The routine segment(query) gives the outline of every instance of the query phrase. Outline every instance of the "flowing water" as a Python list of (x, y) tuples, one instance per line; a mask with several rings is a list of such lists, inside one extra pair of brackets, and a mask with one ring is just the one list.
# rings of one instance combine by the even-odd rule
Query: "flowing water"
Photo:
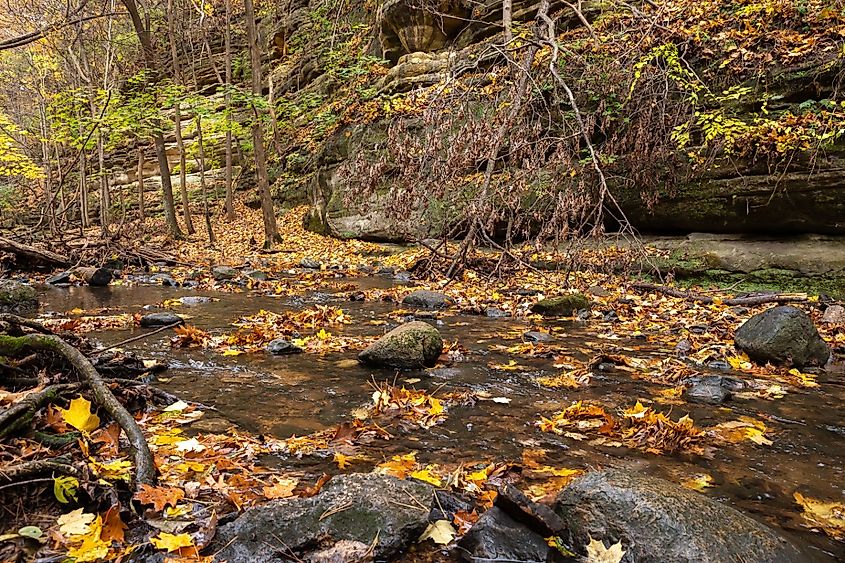
[[(169, 363), (170, 369), (160, 375), (160, 387), (181, 397), (216, 407), (220, 417), (244, 430), (280, 438), (311, 433), (350, 419), (351, 410), (369, 404), (373, 390), (369, 381), (420, 379), (415, 385), (419, 389), (473, 390), (511, 399), (509, 405), (488, 401), (449, 410), (447, 421), (428, 430), (409, 430), (378, 447), (384, 457), (417, 449), (417, 459), (424, 463), (440, 463), (519, 460), (524, 448), (549, 449), (546, 464), (572, 468), (624, 467), (679, 482), (703, 472), (713, 476), (714, 486), (704, 493), (772, 526), (804, 547), (813, 561), (845, 560), (845, 544), (807, 529), (792, 495), (797, 491), (808, 497), (841, 502), (845, 499), (845, 378), (840, 371), (820, 374), (818, 389), (792, 389), (780, 400), (737, 400), (720, 407), (690, 404), (674, 405), (673, 418), (689, 413), (699, 426), (708, 426), (744, 415), (765, 419), (774, 443), (766, 448), (747, 441), (717, 448), (713, 459), (681, 455), (655, 455), (630, 449), (591, 445), (539, 431), (533, 423), (542, 415), (549, 416), (577, 400), (596, 400), (610, 408), (631, 406), (638, 397), (651, 398), (659, 387), (618, 370), (596, 372), (590, 385), (576, 390), (540, 388), (533, 380), (539, 374), (556, 374), (552, 359), (520, 359), (521, 370), (505, 371), (488, 368), (489, 363), (507, 363), (509, 356), (489, 351), (492, 344), (516, 344), (522, 332), (530, 328), (528, 321), (461, 315), (439, 314), (438, 327), (446, 340), (456, 340), (471, 351), (465, 359), (445, 368), (402, 374), (336, 363), (356, 357), (354, 350), (321, 356), (310, 354), (276, 357), (261, 353), (229, 357), (210, 350), (172, 350), (170, 346), (167, 331), (126, 346), (144, 356)], [(260, 310), (280, 311), (329, 302), (347, 311), (354, 322), (331, 331), (343, 335), (380, 335), (386, 329), (368, 321), (388, 318), (401, 306), (395, 303), (338, 301), (329, 290), (311, 292), (302, 297), (277, 298), (259, 294), (201, 292), (156, 286), (118, 287), (101, 288), (74, 287), (44, 289), (42, 313), (108, 307), (120, 312), (139, 313), (143, 306), (188, 295), (207, 295), (220, 300), (178, 310), (192, 316), (190, 323), (213, 333), (231, 329), (230, 323)], [(588, 360), (590, 350), (607, 347), (607, 342), (598, 343), (586, 324), (560, 321), (545, 324), (558, 330), (556, 343), (575, 356)], [(263, 459), (269, 465), (310, 470), (319, 475), (332, 460)], [(106, 344), (116, 343), (145, 329), (130, 331), (105, 331), (87, 335)], [(365, 288), (389, 286), (393, 281), (376, 277), (351, 280)], [(620, 342), (616, 345), (642, 348), (643, 341)], [(637, 350), (639, 358), (650, 352)]]

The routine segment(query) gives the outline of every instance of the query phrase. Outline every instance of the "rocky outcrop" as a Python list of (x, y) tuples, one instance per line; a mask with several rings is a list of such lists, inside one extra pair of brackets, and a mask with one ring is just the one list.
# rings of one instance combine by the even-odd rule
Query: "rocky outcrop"
[(809, 316), (800, 309), (790, 306), (777, 306), (753, 316), (737, 329), (734, 339), (737, 349), (746, 352), (751, 359), (761, 363), (790, 364), (800, 368), (807, 366), (825, 366), (830, 356), (829, 347), (821, 337)]
[(807, 560), (796, 548), (772, 530), (730, 507), (672, 483), (637, 473), (614, 470), (592, 472), (576, 479), (559, 494), (553, 509), (567, 524), (566, 539), (579, 548), (588, 544), (592, 537), (615, 543), (621, 541), (626, 552), (623, 562), (656, 563), (670, 561), (674, 563), (721, 563), (731, 561), (750, 561), (772, 563), (785, 563)]
[(580, 293), (572, 293), (555, 297), (551, 297), (540, 300), (531, 307), (531, 312), (547, 316), (573, 316), (577, 311), (591, 308), (591, 302), (586, 296)]

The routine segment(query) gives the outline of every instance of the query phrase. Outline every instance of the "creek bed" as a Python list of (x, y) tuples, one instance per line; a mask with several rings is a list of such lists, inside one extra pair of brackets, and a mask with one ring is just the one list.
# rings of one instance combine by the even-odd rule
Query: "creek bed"
[[(461, 315), (446, 311), (439, 315), (438, 327), (445, 340), (457, 341), (471, 352), (463, 360), (440, 369), (402, 373), (337, 363), (355, 358), (357, 351), (275, 357), (262, 353), (225, 356), (214, 350), (170, 349), (168, 331), (128, 345), (142, 356), (166, 362), (171, 368), (160, 375), (158, 386), (181, 397), (216, 407), (220, 417), (246, 431), (282, 438), (305, 435), (350, 420), (350, 412), (371, 402), (373, 381), (420, 379), (413, 385), (420, 389), (471, 390), (510, 399), (509, 405), (489, 401), (450, 409), (446, 421), (429, 429), (400, 432), (376, 451), (384, 457), (416, 450), (420, 463), (519, 461), (524, 449), (548, 449), (547, 462), (558, 467), (578, 468), (621, 467), (681, 482), (703, 472), (712, 476), (714, 485), (703, 492), (777, 529), (808, 551), (811, 560), (830, 561), (845, 559), (845, 544), (808, 530), (792, 495), (797, 491), (808, 497), (841, 502), (845, 496), (845, 423), (842, 416), (845, 394), (842, 372), (821, 373), (817, 388), (792, 390), (780, 400), (736, 400), (720, 407), (687, 403), (671, 406), (657, 405), (663, 412), (671, 408), (674, 420), (688, 412), (698, 425), (709, 426), (745, 415), (764, 418), (773, 433), (771, 446), (760, 446), (747, 441), (716, 448), (712, 459), (689, 455), (655, 455), (632, 449), (598, 446), (542, 432), (533, 424), (542, 416), (549, 416), (578, 400), (597, 401), (611, 409), (629, 407), (639, 398), (651, 398), (661, 386), (633, 378), (629, 372), (611, 369), (594, 374), (591, 385), (577, 389), (548, 389), (537, 386), (535, 376), (560, 373), (549, 358), (519, 359), (520, 370), (491, 369), (490, 364), (506, 364), (511, 357), (489, 349), (494, 344), (514, 345), (531, 325), (529, 320)], [(106, 308), (129, 313), (143, 312), (143, 306), (190, 295), (204, 295), (220, 300), (179, 308), (178, 313), (190, 315), (189, 323), (216, 334), (231, 329), (232, 322), (261, 310), (279, 311), (329, 303), (346, 311), (353, 323), (332, 328), (333, 333), (350, 336), (381, 335), (385, 327), (369, 321), (385, 320), (402, 305), (396, 303), (343, 301), (330, 295), (332, 290), (311, 291), (300, 297), (272, 297), (256, 293), (225, 293), (152, 286), (113, 286), (104, 288), (75, 287), (42, 289), (42, 313)], [(587, 323), (568, 321), (543, 321), (559, 333), (556, 342), (572, 355), (585, 359), (610, 345), (597, 339)], [(267, 465), (337, 473), (330, 459), (306, 458), (301, 460), (278, 458), (263, 460)], [(87, 335), (108, 346), (146, 329), (101, 331)], [(635, 349), (637, 358), (668, 353), (632, 339), (612, 342), (614, 346)], [(391, 286), (391, 280), (373, 277), (350, 280), (366, 288)]]

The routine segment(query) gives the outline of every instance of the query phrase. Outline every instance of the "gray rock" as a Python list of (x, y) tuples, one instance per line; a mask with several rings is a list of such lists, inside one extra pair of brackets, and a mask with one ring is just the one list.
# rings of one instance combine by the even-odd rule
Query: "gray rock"
[(428, 290), (416, 290), (404, 297), (402, 303), (413, 307), (433, 309), (441, 309), (450, 307), (455, 303), (452, 298), (442, 293)]
[(244, 274), (251, 279), (258, 281), (266, 281), (269, 277), (267, 273), (263, 271), (254, 269), (244, 270)]
[(522, 334), (522, 338), (524, 342), (548, 342), (552, 340), (552, 336), (548, 333), (537, 331), (528, 331)]
[(777, 306), (749, 318), (736, 332), (734, 340), (737, 348), (747, 353), (750, 358), (758, 363), (791, 364), (797, 367), (825, 365), (830, 355), (829, 347), (819, 335), (812, 321), (802, 310), (789, 306)]
[(168, 312), (158, 312), (154, 313), (150, 313), (143, 316), (140, 321), (141, 327), (149, 328), (166, 326), (174, 324), (184, 324), (184, 320), (174, 313)]
[(513, 519), (528, 526), (533, 531), (544, 537), (556, 536), (564, 530), (565, 526), (564, 522), (546, 505), (531, 501), (523, 492), (511, 484), (506, 484), (498, 488), (498, 493), (493, 504), (502, 509)]
[(513, 519), (499, 507), (495, 506), (482, 514), (480, 518), (465, 536), (460, 540), (461, 554), (467, 561), (509, 561), (544, 562), (552, 556), (551, 549), (541, 535), (532, 531), (528, 526)]
[(839, 325), (845, 325), (845, 307), (838, 305), (831, 305), (825, 310), (821, 320), (823, 323)]
[(718, 383), (702, 383), (694, 384), (685, 391), (684, 396), (687, 400), (694, 403), (709, 404), (715, 405), (723, 403), (731, 397), (730, 391)]
[(212, 297), (202, 296), (184, 296), (178, 300), (184, 305), (188, 305), (188, 306), (208, 303), (212, 301)]
[(150, 276), (149, 279), (149, 282), (159, 284), (164, 286), (177, 287), (180, 285), (176, 280), (174, 280), (170, 274), (162, 273), (158, 273)]
[(485, 316), (489, 318), (504, 318), (511, 317), (511, 313), (494, 307), (490, 307), (485, 309)]
[(289, 355), (299, 353), (301, 353), (303, 350), (289, 341), (284, 339), (279, 338), (273, 340), (267, 344), (266, 349), (268, 352), (274, 355)]
[(240, 273), (238, 269), (227, 266), (215, 266), (212, 270), (212, 276), (215, 281), (221, 281), (232, 280), (238, 277)]
[(661, 479), (618, 470), (590, 472), (576, 479), (559, 494), (553, 509), (567, 523), (569, 539), (575, 547), (585, 546), (591, 537), (613, 542), (621, 541), (626, 551), (623, 563), (695, 563), (752, 562), (785, 563), (805, 560), (796, 548), (772, 530), (732, 508), (693, 491)]
[[(396, 555), (417, 539), (427, 526), (433, 493), (431, 485), (411, 480), (400, 480), (390, 476), (373, 474), (352, 474), (335, 476), (315, 497), (277, 500), (246, 511), (234, 521), (220, 527), (210, 550), (217, 554), (217, 560), (233, 563), (262, 561), (271, 563), (291, 561), (287, 555), (294, 554), (297, 559), (310, 559), (309, 553), (321, 552), (320, 545), (334, 545), (343, 540), (371, 545), (374, 559), (383, 560)], [(411, 498), (428, 508), (422, 511)]]
[(443, 342), (438, 330), (423, 321), (414, 321), (399, 326), (388, 333), (359, 354), (358, 359), (362, 364), (380, 367), (391, 367), (401, 369), (416, 369), (433, 366), (442, 352)]
[(53, 275), (46, 279), (46, 283), (53, 285), (62, 284), (67, 284), (71, 282), (72, 271), (64, 271)]
[(588, 288), (588, 292), (593, 295), (599, 297), (608, 297), (611, 292), (601, 286), (595, 285)]
[(565, 295), (543, 299), (534, 304), (531, 308), (531, 312), (547, 316), (572, 316), (578, 311), (591, 308), (591, 303), (587, 297), (580, 293), (573, 293)]
[(312, 259), (304, 258), (299, 262), (299, 266), (306, 269), (312, 269), (319, 270), (322, 265), (319, 261)]
[(0, 312), (7, 313), (16, 313), (36, 310), (39, 305), (36, 292), (32, 287), (13, 280), (0, 280)]

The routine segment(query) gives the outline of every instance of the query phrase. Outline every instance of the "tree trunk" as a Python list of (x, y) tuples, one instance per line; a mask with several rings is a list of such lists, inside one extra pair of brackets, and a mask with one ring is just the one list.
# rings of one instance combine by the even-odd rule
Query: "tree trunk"
[(105, 238), (109, 234), (108, 229), (110, 218), (109, 214), (111, 204), (109, 188), (109, 180), (105, 168), (105, 152), (102, 134), (101, 131), (98, 135), (97, 151), (98, 149), (98, 165), (100, 184), (100, 219), (102, 234)]
[(232, 73), (231, 32), (231, 0), (225, 0), (225, 7), (226, 11), (225, 20), (225, 79), (226, 83), (225, 106), (227, 125), (225, 140), (225, 183), (226, 187), (225, 198), (225, 210), (226, 220), (230, 222), (235, 220), (235, 215), (233, 199), (233, 165), (231, 121), (231, 95)]
[(187, 179), (186, 166), (187, 162), (184, 141), (182, 136), (181, 119), (181, 110), (180, 103), (177, 101), (175, 105), (175, 134), (177, 145), (179, 151), (180, 167), (180, 192), (183, 209), (183, 216), (188, 234), (195, 234), (195, 229), (192, 223), (190, 208), (190, 203), (187, 190)]
[[(169, 163), (167, 159), (165, 141), (160, 127), (155, 127), (154, 142), (161, 178), (165, 217), (170, 235), (174, 238), (182, 238), (183, 235), (176, 219), (175, 206), (171, 180)], [(137, 7), (136, 0), (121, 0), (129, 13), (137, 36), (142, 47), (146, 69), (153, 75), (157, 74), (155, 54), (149, 31), (142, 21)]]
[(145, 207), (144, 192), (145, 188), (143, 172), (144, 160), (145, 162), (143, 146), (138, 145), (138, 162), (137, 169), (138, 191), (139, 213), (139, 218), (142, 223), (145, 221)]
[[(252, 131), (258, 190), (261, 202), (265, 236), (264, 248), (270, 249), (275, 242), (280, 240), (277, 228), (272, 199), (271, 200), (262, 127), (257, 107), (253, 104), (254, 120), (252, 126)], [(251, 62), (252, 86), (253, 94), (260, 97), (263, 93), (262, 86), (262, 73), (253, 1), (245, 0), (245, 14)]]
[(513, 38), (512, 25), (512, 0), (503, 0), (503, 7), (502, 11), (503, 15), (504, 41), (506, 45), (510, 43)]
[(203, 200), (203, 209), (206, 227), (210, 246), (214, 246), (216, 242), (210, 218), (205, 172), (205, 153), (204, 149), (201, 117), (198, 114), (196, 118), (197, 134), (197, 141), (199, 144), (200, 176), (201, 192)]

